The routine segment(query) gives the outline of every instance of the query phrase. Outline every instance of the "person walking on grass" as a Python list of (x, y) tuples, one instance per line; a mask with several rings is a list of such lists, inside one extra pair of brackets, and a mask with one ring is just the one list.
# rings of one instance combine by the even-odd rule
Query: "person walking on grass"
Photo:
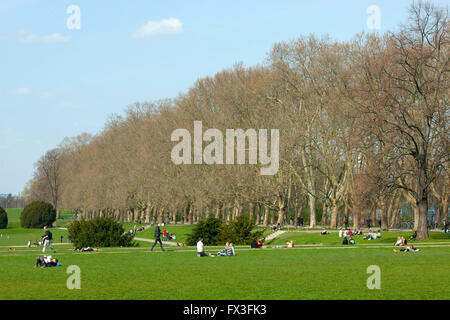
[(45, 227), (44, 225), (44, 229), (45, 233), (42, 237), (43, 241), (43, 253), (45, 253), (47, 245), (54, 253), (56, 253), (56, 251), (53, 247), (51, 243), (52, 239), (52, 234), (46, 225)]
[(154, 244), (151, 249), (152, 252), (154, 248), (159, 241), (161, 248), (162, 251), (166, 251), (163, 248), (161, 239), (161, 235), (160, 224), (158, 223), (155, 229), (154, 236), (155, 236), (155, 240)]

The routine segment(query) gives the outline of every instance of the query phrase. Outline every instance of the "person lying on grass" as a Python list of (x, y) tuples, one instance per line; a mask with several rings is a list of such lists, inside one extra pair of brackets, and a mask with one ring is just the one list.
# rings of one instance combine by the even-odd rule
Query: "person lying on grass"
[(393, 251), (396, 252), (417, 252), (421, 250), (417, 248), (415, 248), (412, 246), (404, 246), (404, 247), (398, 250), (394, 248)]
[(325, 229), (319, 234), (322, 235), (327, 235), (331, 233)]
[(393, 249), (394, 252), (410, 252), (408, 251), (417, 252), (421, 250), (419, 249), (417, 249), (412, 246), (413, 245), (409, 246), (407, 243), (407, 240), (403, 237), (401, 237), (402, 242), (401, 247), (403, 247), (399, 250)]
[(80, 247), (76, 247), (74, 250), (74, 251), (85, 252), (95, 252), (102, 251), (102, 249), (88, 247), (84, 248)]
[(61, 266), (61, 265), (56, 258), (52, 258), (52, 256), (42, 256), (44, 257), (39, 256), (37, 259), (34, 267), (56, 267)]
[(381, 238), (381, 234), (379, 230), (378, 233), (372, 232), (374, 233), (370, 232), (366, 237), (362, 238), (365, 240), (372, 240), (379, 239)]

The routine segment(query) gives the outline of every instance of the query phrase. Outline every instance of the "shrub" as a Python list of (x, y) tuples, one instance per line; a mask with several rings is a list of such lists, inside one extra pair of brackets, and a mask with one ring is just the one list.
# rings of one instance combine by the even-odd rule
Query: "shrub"
[(56, 219), (56, 211), (52, 205), (48, 203), (40, 201), (35, 201), (25, 207), (20, 217), (20, 223), (23, 228), (41, 228), (45, 226), (51, 226)]
[(256, 240), (262, 237), (263, 231), (253, 231), (256, 225), (255, 222), (251, 221), (248, 217), (242, 216), (236, 219), (228, 224), (221, 224), (219, 231), (219, 243), (232, 242), (235, 244), (245, 245), (249, 245), (254, 240)]
[(209, 218), (201, 220), (194, 226), (192, 233), (187, 235), (186, 244), (191, 246), (197, 244), (198, 238), (202, 237), (204, 245), (217, 245), (218, 243), (219, 229), (222, 223), (220, 219), (217, 219), (213, 217), (209, 217)]
[(137, 246), (133, 241), (133, 237), (125, 232), (123, 226), (112, 218), (96, 218), (91, 220), (85, 220), (73, 221), (68, 228), (68, 234), (71, 238), (71, 242), (77, 247), (126, 247)]
[(6, 229), (8, 224), (8, 220), (7, 213), (1, 206), (0, 209), (0, 229)]

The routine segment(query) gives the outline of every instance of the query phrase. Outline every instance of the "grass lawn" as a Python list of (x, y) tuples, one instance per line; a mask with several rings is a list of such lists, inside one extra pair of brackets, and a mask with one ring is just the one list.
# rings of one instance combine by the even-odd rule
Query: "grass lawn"
[[(105, 248), (101, 252), (85, 253), (75, 253), (71, 245), (56, 245), (57, 256), (63, 267), (49, 268), (32, 268), (38, 255), (42, 255), (41, 248), (16, 247), (16, 251), (10, 251), (9, 246), (24, 246), (28, 240), (37, 240), (43, 234), (43, 230), (23, 229), (18, 226), (20, 210), (8, 210), (10, 222), (8, 230), (0, 230), (0, 287), (0, 299), (43, 299), (47, 300), (64, 299), (171, 299), (216, 300), (322, 299), (450, 299), (448, 272), (450, 268), (450, 243), (437, 246), (430, 242), (441, 242), (450, 241), (449, 236), (439, 233), (431, 233), (432, 239), (414, 244), (421, 252), (394, 253), (391, 245), (400, 233), (383, 233), (383, 239), (366, 241), (356, 237), (357, 246), (343, 247), (337, 232), (322, 237), (318, 233), (296, 232), (286, 233), (268, 243), (269, 249), (250, 249), (246, 246), (237, 246), (237, 257), (213, 257), (197, 258), (194, 247), (173, 247), (165, 246), (166, 252), (160, 252), (158, 246), (153, 253), (149, 252), (150, 243), (141, 242), (138, 248)], [(81, 270), (81, 290), (70, 290), (65, 286), (69, 276), (66, 272), (69, 265), (78, 265)], [(366, 270), (372, 264), (381, 268), (381, 290), (369, 290), (366, 285), (369, 275)], [(167, 226), (167, 231), (177, 233), (177, 241), (183, 241), (192, 229), (192, 225)], [(288, 240), (293, 240), (297, 247), (292, 249), (276, 248), (271, 246), (283, 244)], [(152, 239), (154, 227), (139, 233), (138, 237)], [(56, 244), (61, 234), (67, 236), (67, 230), (52, 229)], [(220, 248), (207, 246), (205, 251), (215, 253)], [(125, 229), (133, 227), (127, 224)]]
[[(187, 235), (192, 232), (194, 225), (186, 225), (181, 224), (177, 225), (170, 225), (162, 227), (160, 227), (161, 231), (161, 238), (162, 236), (162, 232), (165, 228), (169, 233), (174, 233), (176, 236), (176, 240), (175, 240), (171, 242), (176, 242), (185, 243), (187, 238)], [(153, 226), (141, 232), (137, 233), (136, 237), (150, 239), (154, 239), (154, 234), (155, 226)]]
[[(0, 247), (13, 246), (22, 246), (27, 245), (28, 240), (32, 242), (36, 241), (40, 241), (41, 237), (45, 232), (41, 229), (26, 229), (20, 227), (20, 215), (23, 209), (6, 209), (8, 216), (8, 229), (0, 229)], [(53, 243), (59, 243), (61, 235), (64, 237), (63, 241), (67, 242), (67, 230), (65, 230), (54, 228), (50, 228), (53, 235)], [(57, 226), (59, 221), (62, 221), (57, 219)], [(68, 219), (67, 215), (65, 218)]]
[[(98, 253), (73, 253), (71, 248), (58, 247), (56, 256), (64, 266), (55, 268), (32, 268), (36, 258), (41, 252), (37, 249), (19, 249), (15, 252), (0, 252), (0, 264), (2, 268), (0, 275), (0, 299), (192, 299), (197, 300), (222, 299), (450, 299), (448, 271), (450, 267), (450, 247), (434, 248), (424, 248), (419, 253), (394, 253), (391, 248), (308, 248), (251, 250), (238, 248), (236, 257), (213, 257), (197, 258), (193, 248), (175, 249), (167, 248), (167, 252), (148, 252), (148, 247), (130, 248), (110, 248)], [(69, 265), (78, 265), (81, 270), (81, 290), (70, 290), (66, 288), (67, 275), (66, 270)], [(368, 275), (366, 271), (369, 265), (378, 265), (381, 269), (381, 290), (369, 290), (366, 286)]]
[[(341, 246), (343, 238), (339, 238), (338, 231), (331, 231), (331, 234), (327, 235), (320, 235), (320, 230), (315, 233), (300, 232), (287, 232), (272, 240), (265, 243), (268, 245), (285, 245), (286, 241), (294, 241), (294, 244), (303, 244), (326, 245)], [(382, 232), (382, 238), (373, 240), (363, 240), (366, 234), (352, 237), (355, 239), (356, 245), (394, 244), (397, 240), (397, 236), (403, 236), (408, 240), (412, 233), (410, 232)], [(450, 233), (445, 234), (442, 232), (430, 232), (431, 238), (418, 241), (412, 240), (408, 243), (412, 244), (432, 242), (450, 242)]]

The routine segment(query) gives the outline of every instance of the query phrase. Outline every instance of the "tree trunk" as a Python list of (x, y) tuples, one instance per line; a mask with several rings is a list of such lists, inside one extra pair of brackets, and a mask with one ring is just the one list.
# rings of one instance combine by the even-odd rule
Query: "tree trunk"
[(268, 225), (270, 210), (269, 208), (266, 204), (264, 207), (264, 217), (263, 226), (265, 227), (269, 226)]
[(316, 199), (313, 195), (309, 194), (309, 200), (310, 218), (310, 228), (315, 228), (316, 226)]
[(249, 205), (249, 219), (252, 223), (253, 222), (255, 214), (255, 204), (252, 202), (250, 202)]
[(338, 199), (334, 198), (332, 200), (332, 212), (331, 219), (330, 228), (334, 228), (333, 229), (337, 228), (337, 224), (338, 210), (337, 200)]
[(424, 239), (429, 238), (429, 236), (427, 226), (428, 203), (428, 201), (427, 197), (423, 197), (418, 204), (418, 208), (419, 208), (418, 212), (417, 235), (417, 240), (420, 240)]
[(321, 222), (322, 226), (325, 226), (327, 222), (327, 211), (328, 209), (326, 201), (323, 203), (322, 214), (322, 220)]

